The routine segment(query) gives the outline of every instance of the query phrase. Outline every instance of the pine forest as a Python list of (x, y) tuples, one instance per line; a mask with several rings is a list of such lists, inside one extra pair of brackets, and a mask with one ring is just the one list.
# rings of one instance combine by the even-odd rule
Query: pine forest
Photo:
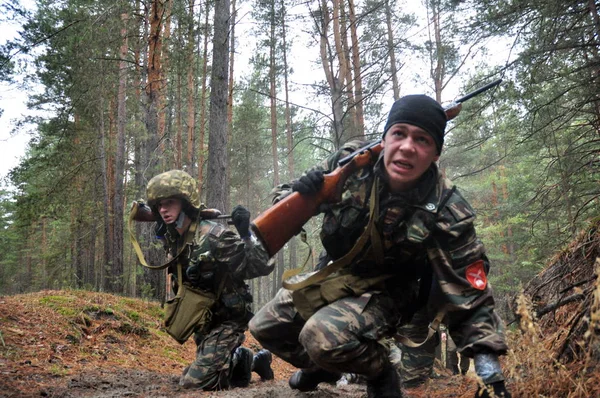
[[(0, 295), (8, 296), (48, 290), (76, 289), (163, 302), (166, 288), (166, 273), (141, 266), (131, 243), (129, 213), (134, 201), (145, 200), (147, 182), (156, 174), (173, 169), (184, 170), (197, 179), (201, 202), (228, 215), (238, 203), (249, 209), (253, 219), (270, 207), (274, 188), (295, 179), (351, 140), (380, 140), (391, 103), (406, 94), (426, 94), (447, 107), (462, 96), (501, 78), (500, 84), (464, 102), (460, 114), (449, 122), (438, 167), (454, 182), (477, 213), (477, 234), (486, 247), (497, 310), (511, 330), (524, 318), (556, 314), (563, 309), (582, 316), (562, 328), (555, 323), (536, 324), (538, 338), (555, 336), (561, 348), (548, 347), (557, 363), (568, 363), (582, 353), (581, 342), (569, 338), (590, 338), (589, 329), (598, 332), (597, 282), (600, 253), (600, 16), (598, 0), (226, 0), (0, 0), (0, 22), (18, 26), (18, 35), (0, 43), (0, 82), (28, 93), (27, 107), (33, 112), (1, 128), (30, 137), (26, 152), (16, 167), (4, 171), (0, 191)], [(314, 267), (322, 248), (319, 236), (321, 218), (315, 217), (275, 256), (276, 268), (270, 275), (249, 281), (257, 310), (274, 296), (287, 269)], [(164, 263), (164, 251), (154, 237), (154, 222), (137, 222), (130, 225), (149, 264)]]

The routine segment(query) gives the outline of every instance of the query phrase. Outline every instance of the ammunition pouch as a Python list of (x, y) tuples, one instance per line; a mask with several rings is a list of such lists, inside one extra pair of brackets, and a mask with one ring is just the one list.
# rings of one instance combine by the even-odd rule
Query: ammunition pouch
[(390, 275), (382, 275), (370, 278), (362, 278), (358, 276), (350, 274), (339, 274), (299, 289), (293, 290), (292, 295), (293, 303), (301, 317), (305, 320), (307, 320), (322, 307), (343, 298), (351, 296), (357, 297), (369, 291), (384, 289), (384, 281), (392, 276)]
[(218, 301), (223, 289), (225, 283), (226, 277), (222, 277), (218, 288), (215, 293), (208, 291), (193, 288), (183, 283), (183, 268), (180, 261), (177, 265), (178, 285), (177, 296), (165, 303), (165, 325), (167, 333), (172, 336), (175, 340), (181, 344), (185, 343), (195, 330), (200, 329), (211, 321), (212, 317), (212, 309)]
[(185, 343), (195, 330), (210, 322), (212, 315), (211, 309), (216, 302), (217, 298), (213, 293), (193, 289), (185, 285), (179, 285), (177, 296), (165, 303), (165, 318), (164, 323), (168, 334), (181, 344)]

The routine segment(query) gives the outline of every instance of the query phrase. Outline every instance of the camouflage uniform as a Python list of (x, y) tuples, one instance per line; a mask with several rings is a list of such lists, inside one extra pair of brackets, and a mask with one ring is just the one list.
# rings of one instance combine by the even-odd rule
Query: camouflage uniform
[[(266, 275), (272, 271), (274, 267), (262, 245), (253, 238), (243, 240), (234, 232), (217, 223), (203, 219), (194, 219), (197, 225), (191, 248), (180, 257), (183, 273), (183, 283), (199, 289), (215, 293), (222, 287), (222, 292), (216, 305), (211, 308), (212, 314), (210, 321), (194, 333), (194, 340), (197, 346), (196, 359), (184, 372), (180, 382), (184, 386), (211, 390), (228, 388), (232, 382), (231, 375), (236, 359), (234, 352), (243, 343), (248, 322), (253, 315), (251, 311), (252, 296), (244, 280)], [(195, 182), (190, 180), (188, 174), (178, 170), (173, 170), (154, 177), (148, 184), (148, 204), (156, 213), (156, 205), (160, 199), (172, 197), (183, 199), (197, 209), (201, 208)], [(169, 224), (163, 239), (165, 249), (168, 255), (175, 256), (184, 243), (184, 236), (179, 235), (173, 224)], [(177, 268), (172, 264), (167, 271), (172, 274), (173, 288), (177, 290)]]
[[(507, 350), (502, 331), (502, 323), (494, 311), (494, 301), (491, 288), (480, 271), (487, 263), (483, 246), (476, 236), (474, 226), (475, 213), (449, 180), (440, 174), (433, 163), (414, 189), (401, 195), (392, 195), (383, 183), (379, 193), (380, 212), (375, 224), (384, 245), (384, 262), (379, 264), (366, 257), (358, 258), (349, 265), (351, 273), (365, 278), (385, 274), (391, 275), (383, 289), (372, 289), (358, 296), (350, 295), (324, 306), (306, 321), (297, 314), (290, 290), (281, 289), (273, 300), (261, 309), (250, 322), (250, 331), (263, 346), (297, 367), (308, 369), (320, 368), (333, 372), (358, 373), (374, 379), (389, 362), (385, 339), (395, 335), (398, 327), (409, 323), (414, 313), (421, 307), (428, 305), (437, 310), (443, 307), (448, 311), (449, 326), (464, 354), (470, 356), (485, 351), (502, 354)], [(368, 221), (369, 214), (368, 197), (375, 178), (384, 181), (382, 154), (374, 166), (347, 180), (341, 202), (323, 208), (324, 216), (321, 239), (327, 252), (334, 260), (347, 253), (361, 234)], [(320, 167), (326, 172), (335, 168), (338, 160), (366, 143), (352, 142), (331, 157)], [(282, 186), (278, 192), (279, 199), (289, 191), (289, 186)], [(503, 375), (497, 374), (493, 378), (503, 381)], [(467, 269), (478, 277), (467, 276)]]
[(470, 359), (463, 354), (457, 352), (457, 347), (452, 337), (448, 333), (447, 338), (447, 368), (451, 369), (454, 375), (460, 374), (465, 375), (468, 371), (470, 367)]
[[(400, 344), (398, 345), (402, 353), (400, 365), (400, 372), (404, 385), (408, 387), (416, 386), (428, 380), (433, 374), (433, 369), (435, 358), (435, 351), (440, 342), (439, 334), (437, 333), (421, 346), (413, 348)], [(429, 314), (426, 307), (421, 307), (413, 316), (410, 323), (399, 327), (399, 333), (416, 342), (420, 342), (424, 340), (428, 332), (428, 326), (432, 318)]]

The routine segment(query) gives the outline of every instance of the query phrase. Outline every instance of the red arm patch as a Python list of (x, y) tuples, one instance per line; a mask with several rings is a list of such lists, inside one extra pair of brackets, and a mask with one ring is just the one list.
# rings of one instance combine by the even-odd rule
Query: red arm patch
[(487, 277), (484, 268), (484, 260), (478, 260), (467, 267), (465, 272), (466, 278), (472, 286), (476, 289), (480, 290), (484, 290), (487, 286)]

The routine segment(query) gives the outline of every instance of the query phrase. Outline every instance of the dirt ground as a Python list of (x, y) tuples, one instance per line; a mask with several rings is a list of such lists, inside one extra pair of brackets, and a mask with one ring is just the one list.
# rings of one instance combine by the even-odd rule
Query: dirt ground
[[(366, 388), (364, 384), (341, 383), (337, 385), (321, 384), (315, 392), (303, 393), (291, 390), (286, 382), (297, 369), (277, 357), (273, 358), (274, 381), (262, 382), (255, 373), (249, 387), (217, 392), (205, 392), (181, 389), (177, 382), (183, 368), (193, 360), (195, 351), (193, 341), (179, 346), (161, 328), (162, 309), (155, 303), (105, 294), (79, 291), (45, 291), (25, 295), (0, 297), (0, 398), (27, 397), (94, 397), (98, 398), (119, 397), (232, 397), (278, 398), (309, 397), (320, 398), (339, 397), (366, 398)], [(404, 391), (407, 398), (439, 397), (473, 397), (477, 384), (473, 378), (446, 374), (439, 378), (430, 380), (424, 387)], [(262, 347), (248, 334), (244, 345), (256, 352)]]

